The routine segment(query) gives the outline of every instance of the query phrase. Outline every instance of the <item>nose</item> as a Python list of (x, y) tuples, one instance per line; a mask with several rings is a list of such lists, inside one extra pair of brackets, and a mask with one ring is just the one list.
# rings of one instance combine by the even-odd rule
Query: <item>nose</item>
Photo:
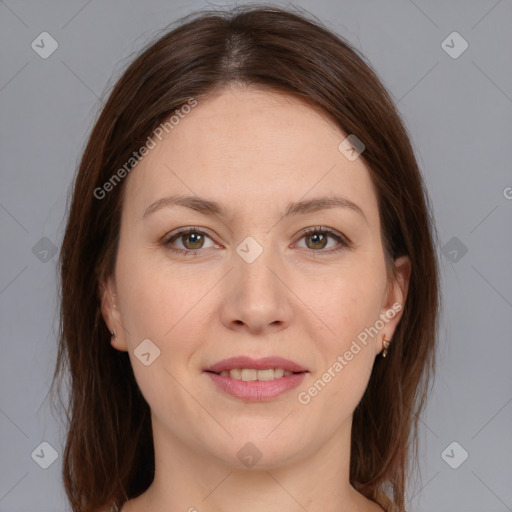
[(293, 314), (292, 299), (293, 295), (287, 285), (284, 266), (280, 265), (277, 258), (272, 255), (270, 250), (264, 250), (260, 256), (250, 264), (237, 254), (234, 257), (234, 267), (230, 274), (225, 299), (222, 310), (222, 321), (227, 328), (260, 335), (281, 331), (290, 325)]

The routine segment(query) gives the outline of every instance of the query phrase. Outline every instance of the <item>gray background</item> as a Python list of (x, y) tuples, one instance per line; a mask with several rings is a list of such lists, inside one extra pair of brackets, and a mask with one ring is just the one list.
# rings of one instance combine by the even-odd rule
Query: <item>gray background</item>
[[(296, 1), (358, 47), (368, 58), (395, 99), (410, 133), (432, 200), (442, 245), (439, 249), (445, 306), (441, 324), (438, 376), (426, 414), (422, 419), (421, 478), (412, 482), (409, 492), (409, 511), (512, 511), (512, 371), (512, 278), (510, 269), (512, 242), (512, 82), (512, 6), (510, 0), (454, 1), (399, 0), (391, 1)], [(68, 190), (88, 134), (101, 104), (99, 100), (113, 77), (117, 77), (134, 53), (162, 27), (192, 10), (208, 5), (202, 1), (40, 1), (0, 0), (0, 44), (1, 52), (0, 105), (1, 185), (0, 190), (1, 256), (0, 279), (0, 440), (0, 511), (68, 511), (60, 479), (64, 434), (45, 401), (55, 361), (57, 316), (56, 253), (62, 238)], [(44, 30), (50, 33), (60, 46), (51, 56), (43, 60), (30, 45)], [(44, 440), (60, 455), (46, 470), (39, 466), (50, 450), (38, 447)], [(460, 50), (462, 41), (446, 37), (456, 30), (470, 45), (457, 59), (446, 53)], [(464, 450), (470, 455), (462, 464)]]

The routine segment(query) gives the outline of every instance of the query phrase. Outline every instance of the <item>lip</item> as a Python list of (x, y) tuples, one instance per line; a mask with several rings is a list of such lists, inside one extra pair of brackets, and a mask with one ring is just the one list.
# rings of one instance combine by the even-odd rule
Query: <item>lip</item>
[(219, 373), (223, 371), (228, 371), (234, 369), (242, 369), (247, 368), (261, 370), (272, 368), (281, 368), (286, 371), (297, 372), (308, 372), (308, 370), (295, 362), (284, 358), (275, 356), (255, 359), (245, 356), (239, 356), (223, 360), (205, 369), (206, 372), (210, 372)]
[(206, 372), (206, 374), (220, 390), (236, 398), (246, 401), (255, 402), (271, 400), (279, 396), (300, 385), (308, 372), (296, 373), (269, 381), (245, 381), (234, 379), (228, 376), (222, 376), (212, 372)]
[[(215, 364), (204, 370), (206, 374), (219, 389), (225, 393), (242, 400), (254, 402), (271, 400), (300, 385), (308, 372), (310, 371), (293, 361), (279, 357), (267, 357), (259, 359), (255, 359), (245, 356), (240, 356), (223, 360)], [(235, 369), (243, 369), (245, 368), (260, 370), (272, 368), (281, 368), (286, 371), (294, 372), (293, 374), (268, 381), (244, 381), (225, 376), (218, 375), (220, 372)]]

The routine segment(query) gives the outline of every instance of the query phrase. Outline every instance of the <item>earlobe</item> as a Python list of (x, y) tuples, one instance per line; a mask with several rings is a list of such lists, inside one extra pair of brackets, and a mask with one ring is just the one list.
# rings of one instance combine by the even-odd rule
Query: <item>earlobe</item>
[(110, 333), (111, 337), (111, 345), (118, 350), (124, 351), (125, 349), (119, 339), (118, 334), (122, 328), (122, 324), (116, 301), (116, 296), (114, 286), (110, 278), (105, 282), (100, 282), (99, 287), (100, 291), (102, 316), (106, 326)]
[(383, 349), (381, 353), (382, 357), (385, 358), (387, 357), (388, 348), (389, 348), (390, 339), (386, 339), (385, 334), (382, 341)]
[(384, 332), (381, 345), (376, 348), (378, 352), (382, 352), (382, 356), (386, 357), (388, 348), (394, 334), (396, 328), (402, 316), (407, 296), (411, 271), (411, 264), (408, 256), (401, 256), (395, 260), (395, 276), (393, 280), (389, 285), (387, 295), (384, 299), (384, 305), (381, 313), (381, 319), (386, 320), (386, 325), (383, 330)]

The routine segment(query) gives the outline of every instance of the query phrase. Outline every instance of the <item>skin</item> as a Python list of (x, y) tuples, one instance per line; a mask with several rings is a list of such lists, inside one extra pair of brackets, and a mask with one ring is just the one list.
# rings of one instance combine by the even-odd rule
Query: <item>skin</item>
[[(139, 163), (127, 178), (115, 274), (102, 284), (102, 314), (109, 328), (117, 333), (111, 344), (118, 351), (128, 351), (137, 382), (151, 409), (156, 461), (155, 480), (146, 492), (125, 504), (121, 512), (182, 511), (300, 512), (382, 511), (378, 505), (360, 495), (349, 483), (350, 436), (353, 412), (365, 391), (375, 357), (383, 350), (382, 336), (391, 339), (401, 314), (396, 314), (343, 368), (306, 406), (298, 401), (298, 394), (308, 389), (348, 349), (361, 331), (371, 326), (395, 304), (405, 304), (411, 264), (406, 256), (396, 260), (397, 278), (387, 281), (376, 194), (362, 158), (350, 162), (337, 148), (345, 136), (325, 115), (294, 97), (247, 87), (231, 86), (202, 101)], [(222, 393), (202, 370), (217, 361), (240, 354), (258, 358), (275, 354), (295, 361), (310, 370), (299, 387), (267, 402), (246, 402)], [(172, 194), (195, 195), (222, 203), (228, 216), (208, 215), (183, 206), (165, 207), (142, 218), (145, 211), (154, 201)], [(365, 216), (349, 208), (333, 208), (283, 218), (288, 203), (334, 194), (348, 198), (360, 207)], [(353, 243), (348, 249), (329, 237), (325, 246), (311, 235), (303, 236), (304, 228), (331, 227)], [(204, 230), (203, 243), (187, 235), (175, 238), (172, 246), (197, 252), (183, 255), (173, 253), (162, 244), (180, 228), (192, 226)], [(149, 367), (140, 363), (133, 350), (147, 337), (160, 349), (160, 355)], [(263, 247), (263, 254), (249, 264), (235, 252), (238, 245), (250, 235)], [(246, 468), (236, 454), (247, 442), (252, 442), (263, 456), (255, 466)]]

